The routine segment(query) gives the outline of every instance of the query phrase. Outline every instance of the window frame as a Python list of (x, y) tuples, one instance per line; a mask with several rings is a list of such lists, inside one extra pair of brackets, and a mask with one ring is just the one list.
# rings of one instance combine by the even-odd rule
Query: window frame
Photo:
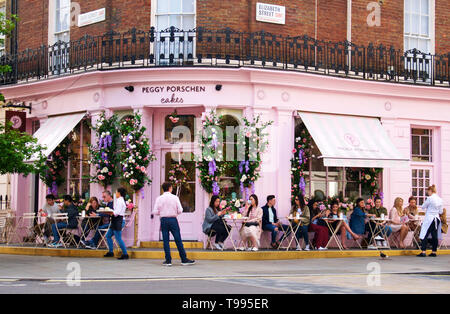
[[(410, 149), (410, 155), (412, 162), (417, 163), (433, 163), (434, 161), (433, 154), (434, 150), (433, 148), (434, 142), (433, 138), (435, 133), (433, 128), (421, 127), (417, 127), (411, 126), (410, 133), (411, 148)], [(429, 138), (429, 144), (428, 142), (429, 150), (429, 155), (424, 155), (420, 154), (422, 153), (422, 138)], [(413, 153), (413, 136), (415, 136), (419, 137), (419, 155)], [(413, 130), (420, 130), (427, 130), (429, 131), (429, 135), (425, 135), (415, 134), (414, 135)], [(416, 157), (421, 158), (426, 157), (428, 156), (429, 160), (415, 160), (412, 158)]]
[[(179, 12), (171, 12), (170, 9), (170, 1), (169, 4), (169, 9), (167, 13), (158, 13), (158, 9), (157, 8), (158, 4), (158, 0), (151, 0), (151, 12), (150, 23), (151, 27), (153, 27), (158, 31), (162, 31), (166, 29), (158, 29), (158, 25), (157, 21), (159, 16), (181, 15), (181, 25), (183, 25), (183, 16), (186, 15), (193, 15), (194, 19), (194, 22), (193, 29), (195, 29), (197, 24), (196, 22), (197, 12), (197, 0), (193, 0), (194, 2), (194, 12), (192, 13), (183, 13), (182, 2), (182, 0), (178, 0), (181, 2), (181, 11)], [(187, 29), (181, 29), (184, 31), (190, 31)]]
[[(407, 1), (410, 5), (411, 9), (413, 0), (404, 0), (404, 6), (403, 10), (404, 15), (403, 22), (403, 38), (404, 52), (415, 48), (425, 53), (435, 54), (435, 0), (428, 0), (428, 14), (422, 14), (422, 0), (419, 1), (419, 11), (418, 15), (419, 21), (419, 26), (418, 35), (412, 32), (413, 11), (407, 11)], [(411, 40), (424, 40), (428, 41), (428, 48), (426, 52), (422, 50), (417, 47), (411, 47)], [(428, 17), (428, 35), (424, 36), (421, 32), (422, 21), (422, 17)], [(406, 21), (409, 17), (409, 30), (407, 33), (406, 26)]]

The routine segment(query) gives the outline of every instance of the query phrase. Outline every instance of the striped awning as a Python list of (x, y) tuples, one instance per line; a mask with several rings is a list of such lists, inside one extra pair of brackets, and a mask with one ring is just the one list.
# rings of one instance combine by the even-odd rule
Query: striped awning
[(388, 136), (379, 119), (375, 118), (351, 116), (316, 113), (304, 112), (299, 112), (300, 116), (319, 149), (324, 160), (324, 165), (331, 167), (351, 167), (374, 168), (396, 168), (409, 166), (409, 159), (401, 155)]
[[(87, 114), (84, 112), (80, 113), (49, 117), (32, 136), (38, 140), (38, 144), (45, 146), (46, 148), (43, 152), (45, 156), (49, 156), (53, 151), (64, 139), (75, 127), (83, 118)], [(33, 157), (26, 162), (32, 162), (37, 160), (37, 157)]]

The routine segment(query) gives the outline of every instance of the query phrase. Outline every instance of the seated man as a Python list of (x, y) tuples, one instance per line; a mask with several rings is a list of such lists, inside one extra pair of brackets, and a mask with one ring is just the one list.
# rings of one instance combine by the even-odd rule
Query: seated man
[[(109, 227), (110, 221), (110, 215), (105, 214), (101, 213), (96, 214), (101, 217), (102, 217), (102, 220), (94, 236), (91, 240), (86, 243), (86, 248), (92, 249), (96, 249), (101, 236), (99, 230), (102, 229), (106, 229)], [(106, 190), (102, 192), (102, 197), (105, 204), (105, 207), (112, 209), (114, 208), (113, 198), (111, 192), (107, 190)]]
[[(387, 223), (376, 223), (372, 221), (368, 221), (371, 225), (372, 229), (375, 233), (379, 233), (378, 237), (381, 237), (377, 239), (374, 240), (381, 240), (382, 235), (386, 235), (386, 238), (390, 236), (392, 232), (392, 228), (388, 225), (385, 224)], [(376, 216), (376, 218), (380, 218), (383, 213), (386, 218), (388, 218), (388, 212), (386, 208), (382, 207), (382, 203), (381, 199), (378, 195), (376, 198), (375, 196), (375, 205), (369, 212), (369, 214), (372, 214)], [(371, 233), (370, 228), (367, 228), (368, 233), (368, 242), (369, 244), (373, 243), (373, 236)], [(381, 234), (378, 232), (382, 230)], [(387, 239), (382, 239), (385, 240)]]
[[(46, 202), (43, 207), (39, 211), (42, 217), (46, 217), (45, 223), (40, 224), (35, 226), (35, 231), (37, 235), (41, 231), (42, 231), (45, 244), (49, 242), (48, 238), (52, 235), (52, 226), (55, 222), (51, 215), (60, 212), (60, 207), (56, 204), (54, 195), (49, 193), (46, 197)], [(41, 236), (41, 234), (38, 235)]]
[(78, 219), (77, 221), (78, 214), (78, 210), (73, 203), (73, 198), (69, 195), (65, 195), (63, 199), (64, 199), (64, 206), (61, 210), (62, 213), (67, 212), (68, 214), (68, 223), (64, 222), (59, 222), (52, 225), (52, 230), (53, 232), (54, 242), (48, 246), (57, 248), (63, 245), (60, 242), (60, 237), (57, 230), (64, 229), (76, 229), (78, 226)]
[(290, 229), (288, 225), (282, 225), (280, 221), (278, 220), (276, 211), (275, 207), (276, 200), (274, 195), (269, 195), (267, 198), (267, 204), (262, 207), (263, 212), (262, 225), (262, 229), (271, 232), (272, 236), (271, 240), (271, 244), (272, 248), (277, 248), (280, 243), (276, 240), (278, 232), (283, 228), (286, 232)]

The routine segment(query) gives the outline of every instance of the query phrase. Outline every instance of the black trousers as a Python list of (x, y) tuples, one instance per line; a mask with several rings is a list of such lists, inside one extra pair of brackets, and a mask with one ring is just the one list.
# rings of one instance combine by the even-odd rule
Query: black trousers
[(211, 228), (213, 230), (216, 232), (216, 236), (215, 241), (217, 243), (223, 243), (227, 238), (228, 237), (228, 233), (222, 220), (223, 219), (217, 219), (213, 224)]
[(431, 233), (432, 240), (431, 241), (432, 247), (432, 251), (436, 253), (438, 246), (438, 231), (436, 228), (436, 224), (439, 228), (440, 224), (440, 220), (435, 219), (428, 229), (426, 234), (424, 238), (421, 242), (421, 247), (422, 251), (426, 251), (428, 241), (428, 237)]

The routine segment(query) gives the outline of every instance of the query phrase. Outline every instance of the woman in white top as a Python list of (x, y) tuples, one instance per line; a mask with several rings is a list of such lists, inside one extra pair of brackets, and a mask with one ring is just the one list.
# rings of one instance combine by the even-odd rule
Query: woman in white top
[(114, 236), (118, 244), (122, 251), (122, 256), (117, 259), (121, 260), (130, 258), (127, 253), (126, 247), (122, 239), (122, 230), (125, 224), (124, 216), (126, 211), (126, 204), (124, 198), (126, 195), (126, 190), (121, 186), (114, 195), (114, 207), (111, 219), (110, 227), (106, 235), (107, 242), (109, 250), (105, 257), (114, 257), (113, 248), (113, 243), (112, 236)]
[(428, 256), (435, 257), (436, 255), (438, 244), (438, 237), (441, 230), (441, 225), (440, 216), (443, 212), (443, 202), (441, 198), (436, 194), (436, 189), (435, 185), (431, 185), (427, 190), (428, 197), (422, 206), (422, 208), (426, 210), (425, 218), (422, 224), (420, 235), (422, 252), (416, 256), (422, 257), (426, 257), (426, 249), (429, 235), (431, 235), (432, 239), (432, 253)]

